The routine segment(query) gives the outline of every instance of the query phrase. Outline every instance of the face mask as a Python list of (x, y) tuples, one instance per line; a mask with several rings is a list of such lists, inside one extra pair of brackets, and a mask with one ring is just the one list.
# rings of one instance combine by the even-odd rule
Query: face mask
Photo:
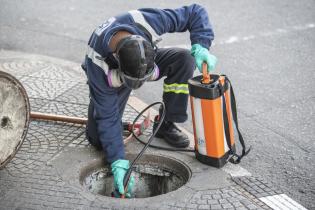
[(144, 77), (139, 79), (138, 78), (134, 78), (126, 75), (121, 74), (118, 69), (109, 70), (108, 73), (107, 77), (108, 81), (108, 85), (115, 88), (119, 87), (123, 84), (127, 87), (131, 89), (137, 89), (141, 87), (144, 83), (146, 81), (153, 81), (159, 78), (159, 69), (157, 65), (155, 64), (154, 63), (154, 68), (152, 72)]

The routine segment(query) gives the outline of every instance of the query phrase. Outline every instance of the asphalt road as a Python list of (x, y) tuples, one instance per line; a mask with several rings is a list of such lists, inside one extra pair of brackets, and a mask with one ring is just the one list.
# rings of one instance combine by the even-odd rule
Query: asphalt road
[[(247, 142), (253, 146), (253, 150), (241, 165), (255, 175), (261, 175), (282, 189), (293, 198), (309, 208), (315, 208), (314, 154), (315, 148), (314, 139), (315, 131), (315, 94), (314, 90), (315, 86), (315, 2), (311, 0), (256, 1), (248, 0), (230, 1), (213, 1), (201, 0), (196, 2), (207, 8), (216, 36), (211, 52), (217, 56), (219, 60), (216, 72), (229, 75), (234, 87), (238, 103), (240, 127)], [(6, 1), (0, 0), (0, 49), (14, 50), (57, 57), (77, 62), (81, 62), (84, 56), (87, 41), (93, 29), (104, 20), (120, 12), (143, 7), (173, 8), (193, 3), (192, 1), (125, 1), (119, 0), (115, 1), (85, 0), (79, 1), (71, 0), (67, 1), (15, 0)], [(161, 99), (163, 81), (147, 84), (134, 94), (147, 103), (157, 101)], [(189, 33), (164, 35), (160, 47), (175, 46), (190, 48)], [(190, 120), (182, 125), (191, 132), (192, 128)]]

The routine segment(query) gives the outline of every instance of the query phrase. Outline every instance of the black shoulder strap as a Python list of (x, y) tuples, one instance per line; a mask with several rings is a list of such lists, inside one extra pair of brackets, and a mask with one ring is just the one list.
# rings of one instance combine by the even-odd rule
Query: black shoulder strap
[(235, 97), (231, 82), (230, 81), (225, 75), (221, 75), (225, 77), (225, 82), (228, 82), (228, 84), (230, 88), (230, 100), (233, 118), (234, 123), (238, 133), (239, 140), (241, 144), (242, 148), (242, 154), (240, 155), (236, 154), (236, 150), (235, 148), (231, 146), (230, 132), (227, 113), (226, 98), (225, 98), (223, 86), (220, 83), (220, 87), (223, 100), (223, 117), (225, 133), (226, 138), (228, 146), (229, 147), (231, 156), (228, 160), (230, 162), (236, 164), (240, 163), (241, 159), (249, 153), (251, 149), (251, 146), (247, 151), (246, 148), (245, 143), (242, 135), (239, 129), (238, 122), (237, 114), (236, 103)]

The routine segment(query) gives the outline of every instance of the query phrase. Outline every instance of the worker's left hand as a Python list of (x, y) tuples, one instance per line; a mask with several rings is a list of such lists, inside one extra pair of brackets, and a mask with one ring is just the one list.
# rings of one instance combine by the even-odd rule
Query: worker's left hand
[(208, 49), (207, 49), (203, 47), (199, 44), (193, 44), (191, 50), (191, 55), (194, 56), (196, 63), (197, 66), (200, 72), (202, 72), (202, 64), (203, 62), (207, 63), (208, 71), (208, 72), (214, 70), (215, 66), (216, 66), (217, 58), (213, 55), (209, 53)]
[(131, 197), (131, 193), (134, 185), (134, 178), (132, 175), (129, 180), (127, 192), (125, 192), (123, 182), (125, 175), (127, 172), (129, 168), (129, 161), (127, 160), (122, 159), (118, 159), (111, 164), (112, 172), (114, 176), (114, 186), (116, 190), (118, 190), (121, 195), (125, 195), (127, 198), (130, 197)]

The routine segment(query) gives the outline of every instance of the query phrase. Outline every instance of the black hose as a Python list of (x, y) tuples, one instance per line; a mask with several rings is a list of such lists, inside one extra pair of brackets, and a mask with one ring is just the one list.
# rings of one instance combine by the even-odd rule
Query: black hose
[(148, 141), (140, 152), (137, 156), (133, 161), (130, 166), (125, 176), (123, 181), (124, 189), (127, 189), (127, 184), (128, 186), (129, 181), (132, 171), (132, 169), (137, 160), (141, 157), (154, 138), (153, 138), (156, 134), (158, 130), (162, 124), (163, 121), (165, 116), (165, 104), (162, 102), (156, 102), (148, 106), (138, 114), (138, 116), (133, 120), (131, 131), (132, 129), (133, 136), (135, 136), (134, 132), (134, 128), (135, 124), (145, 111), (154, 106), (158, 104), (161, 104), (162, 108), (162, 114), (161, 119), (158, 125), (156, 130), (153, 132)]
[(134, 133), (134, 126), (137, 121), (143, 114), (146, 111), (150, 108), (158, 104), (161, 104), (162, 108), (162, 115), (159, 122), (157, 127), (155, 131), (152, 134), (149, 139), (147, 143), (143, 143), (146, 145), (144, 147), (134, 160), (131, 165), (132, 166), (133, 166), (135, 162), (139, 159), (150, 144), (154, 138), (153, 138), (156, 134), (162, 124), (163, 121), (165, 117), (165, 104), (162, 102), (156, 102), (148, 106), (141, 112), (138, 115), (135, 119), (132, 124), (132, 126), (131, 131), (132, 129), (133, 136), (137, 136)]
[(133, 122), (132, 126), (132, 130), (131, 131), (133, 135), (134, 138), (139, 142), (145, 145), (149, 145), (149, 147), (164, 150), (169, 151), (173, 151), (190, 152), (195, 152), (195, 150), (193, 149), (174, 148), (168, 147), (164, 147), (155, 145), (151, 145), (149, 141), (147, 143), (138, 138), (137, 135), (134, 134), (134, 130), (133, 127), (135, 123), (136, 123), (140, 116), (142, 116), (145, 111), (149, 108), (157, 104), (161, 103), (161, 104), (163, 103), (162, 115), (160, 119), (160, 121), (155, 131), (151, 136), (150, 139), (154, 137), (159, 129), (164, 119), (165, 115), (165, 106), (163, 102), (155, 102), (155, 103), (150, 105), (142, 111), (141, 111)]
[[(165, 111), (165, 104), (162, 102), (156, 102), (148, 106), (140, 112), (134, 120), (132, 124), (132, 128), (131, 129), (132, 133), (136, 140), (145, 145), (138, 155), (137, 156), (133, 161), (130, 166), (126, 174), (125, 175), (123, 183), (124, 185), (124, 189), (127, 189), (127, 184), (128, 186), (129, 181), (134, 165), (138, 159), (142, 156), (145, 151), (149, 146), (153, 148), (169, 151), (174, 151), (189, 152), (193, 152), (196, 150), (190, 149), (172, 148), (168, 147), (164, 147), (153, 145), (151, 145), (152, 140), (155, 139), (152, 137), (154, 137), (161, 126), (164, 120), (166, 112)], [(162, 110), (159, 122), (155, 130), (150, 137), (148, 141), (149, 142), (144, 142), (137, 137), (134, 133), (134, 127), (137, 121), (143, 114), (146, 111), (150, 108), (158, 104), (161, 104), (162, 108)]]

